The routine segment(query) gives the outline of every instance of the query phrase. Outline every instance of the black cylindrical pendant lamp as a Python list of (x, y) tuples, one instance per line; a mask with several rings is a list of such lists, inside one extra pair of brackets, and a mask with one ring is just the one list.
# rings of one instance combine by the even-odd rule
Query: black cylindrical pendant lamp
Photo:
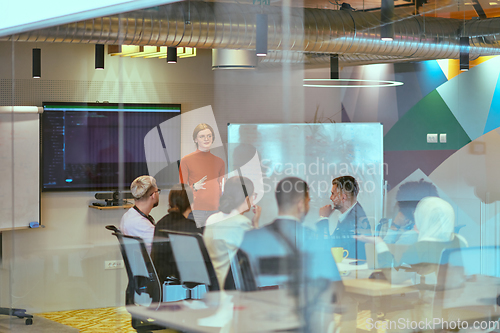
[(330, 79), (334, 80), (338, 80), (339, 78), (339, 58), (338, 54), (331, 54), (330, 57), (330, 70), (331, 76), (330, 74)]
[(167, 63), (176, 63), (177, 61), (177, 48), (175, 47), (168, 47), (167, 50)]
[(96, 44), (95, 47), (95, 69), (104, 69), (104, 44)]
[(32, 74), (33, 78), (41, 78), (41, 49), (37, 48), (34, 48), (32, 51)]
[(460, 71), (468, 71), (469, 69), (469, 52), (470, 44), (469, 37), (460, 37), (460, 50), (459, 57), (460, 67)]
[(394, 28), (393, 24), (394, 16), (394, 0), (382, 0), (381, 7), (381, 23), (380, 32), (381, 40), (388, 41), (392, 41), (394, 37)]
[(257, 14), (256, 17), (256, 55), (259, 57), (263, 57), (267, 56), (268, 32), (268, 18), (267, 14)]

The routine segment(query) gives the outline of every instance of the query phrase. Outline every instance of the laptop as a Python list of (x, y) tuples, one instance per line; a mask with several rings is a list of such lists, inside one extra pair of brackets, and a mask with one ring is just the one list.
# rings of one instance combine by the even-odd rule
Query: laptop
[[(378, 262), (378, 255), (375, 249), (375, 244), (370, 243), (366, 243), (365, 246), (367, 264), (369, 269), (381, 269), (381, 268)], [(389, 250), (394, 257), (394, 261), (399, 264), (403, 255), (406, 252), (410, 245), (392, 244), (387, 244)]]

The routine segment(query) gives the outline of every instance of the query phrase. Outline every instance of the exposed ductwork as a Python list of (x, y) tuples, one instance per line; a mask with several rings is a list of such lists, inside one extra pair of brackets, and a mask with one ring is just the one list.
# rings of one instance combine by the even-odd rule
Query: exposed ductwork
[[(338, 11), (306, 8), (290, 8), (291, 14), (289, 20), (284, 20), (281, 7), (267, 6), (263, 8), (268, 15), (268, 50), (280, 50), (287, 49), (309, 53), (337, 54), (346, 55), (345, 59), (350, 59), (347, 55), (355, 55), (356, 61), (363, 55), (377, 58), (381, 60), (458, 58), (460, 49), (459, 38), (463, 33), (471, 37), (470, 57), (475, 58), (479, 56), (500, 54), (500, 19), (493, 19), (466, 21), (450, 19), (415, 16), (399, 19), (394, 22), (394, 41), (380, 41), (380, 13), (339, 10)], [(17, 35), (0, 38), (0, 40), (19, 41), (150, 45), (194, 47), (201, 48), (255, 49), (255, 28), (256, 14), (261, 12), (261, 7), (227, 3), (179, 2), (164, 6), (43, 29)]]
[[(267, 57), (263, 58), (259, 60), (259, 68), (263, 65), (275, 65), (284, 63), (295, 64), (302, 64), (323, 66), (330, 65), (330, 54), (309, 53), (294, 51), (269, 51)], [(343, 54), (339, 56), (339, 63), (343, 66), (351, 66), (386, 63), (420, 61), (430, 60), (433, 58), (422, 58), (402, 57), (378, 55), (356, 54)], [(477, 58), (470, 58), (470, 60), (474, 60)]]

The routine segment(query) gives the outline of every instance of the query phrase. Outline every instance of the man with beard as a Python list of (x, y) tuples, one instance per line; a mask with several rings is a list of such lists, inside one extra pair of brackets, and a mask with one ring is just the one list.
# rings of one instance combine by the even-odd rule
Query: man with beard
[(152, 216), (149, 215), (152, 209), (153, 208), (158, 206), (159, 200), (159, 195), (161, 191), (157, 186), (155, 178), (148, 176), (140, 176), (133, 181), (130, 187), (134, 200), (135, 205), (126, 212), (123, 216), (120, 223), (120, 229), (122, 233), (126, 235), (140, 237), (144, 240), (148, 253), (151, 253), (151, 250), (155, 227), (155, 222)]
[[(357, 200), (357, 196), (359, 192), (359, 186), (355, 178), (351, 176), (343, 176), (333, 179), (330, 199), (333, 205), (327, 205), (320, 208), (320, 215), (321, 219), (317, 225), (318, 232), (331, 240), (332, 247), (342, 247), (350, 252), (348, 257), (352, 258), (365, 260), (366, 256), (364, 242), (358, 241), (353, 235), (371, 235), (371, 228), (363, 208)], [(338, 221), (337, 226), (332, 235), (330, 235), (328, 218), (334, 210), (338, 210), (341, 214)]]

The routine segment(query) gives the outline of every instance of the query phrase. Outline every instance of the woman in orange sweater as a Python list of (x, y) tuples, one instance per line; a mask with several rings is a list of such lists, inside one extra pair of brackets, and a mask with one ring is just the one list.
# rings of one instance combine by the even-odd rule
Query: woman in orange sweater
[(222, 159), (212, 154), (210, 150), (215, 138), (214, 130), (209, 124), (202, 123), (197, 125), (193, 132), (193, 140), (197, 147), (196, 151), (185, 156), (181, 159), (179, 172), (180, 178), (180, 182), (188, 184), (193, 189), (194, 195), (193, 211), (189, 218), (195, 220), (197, 226), (203, 228), (208, 217), (218, 211), (219, 201), (222, 191), (222, 183), (225, 173), (225, 164)]

